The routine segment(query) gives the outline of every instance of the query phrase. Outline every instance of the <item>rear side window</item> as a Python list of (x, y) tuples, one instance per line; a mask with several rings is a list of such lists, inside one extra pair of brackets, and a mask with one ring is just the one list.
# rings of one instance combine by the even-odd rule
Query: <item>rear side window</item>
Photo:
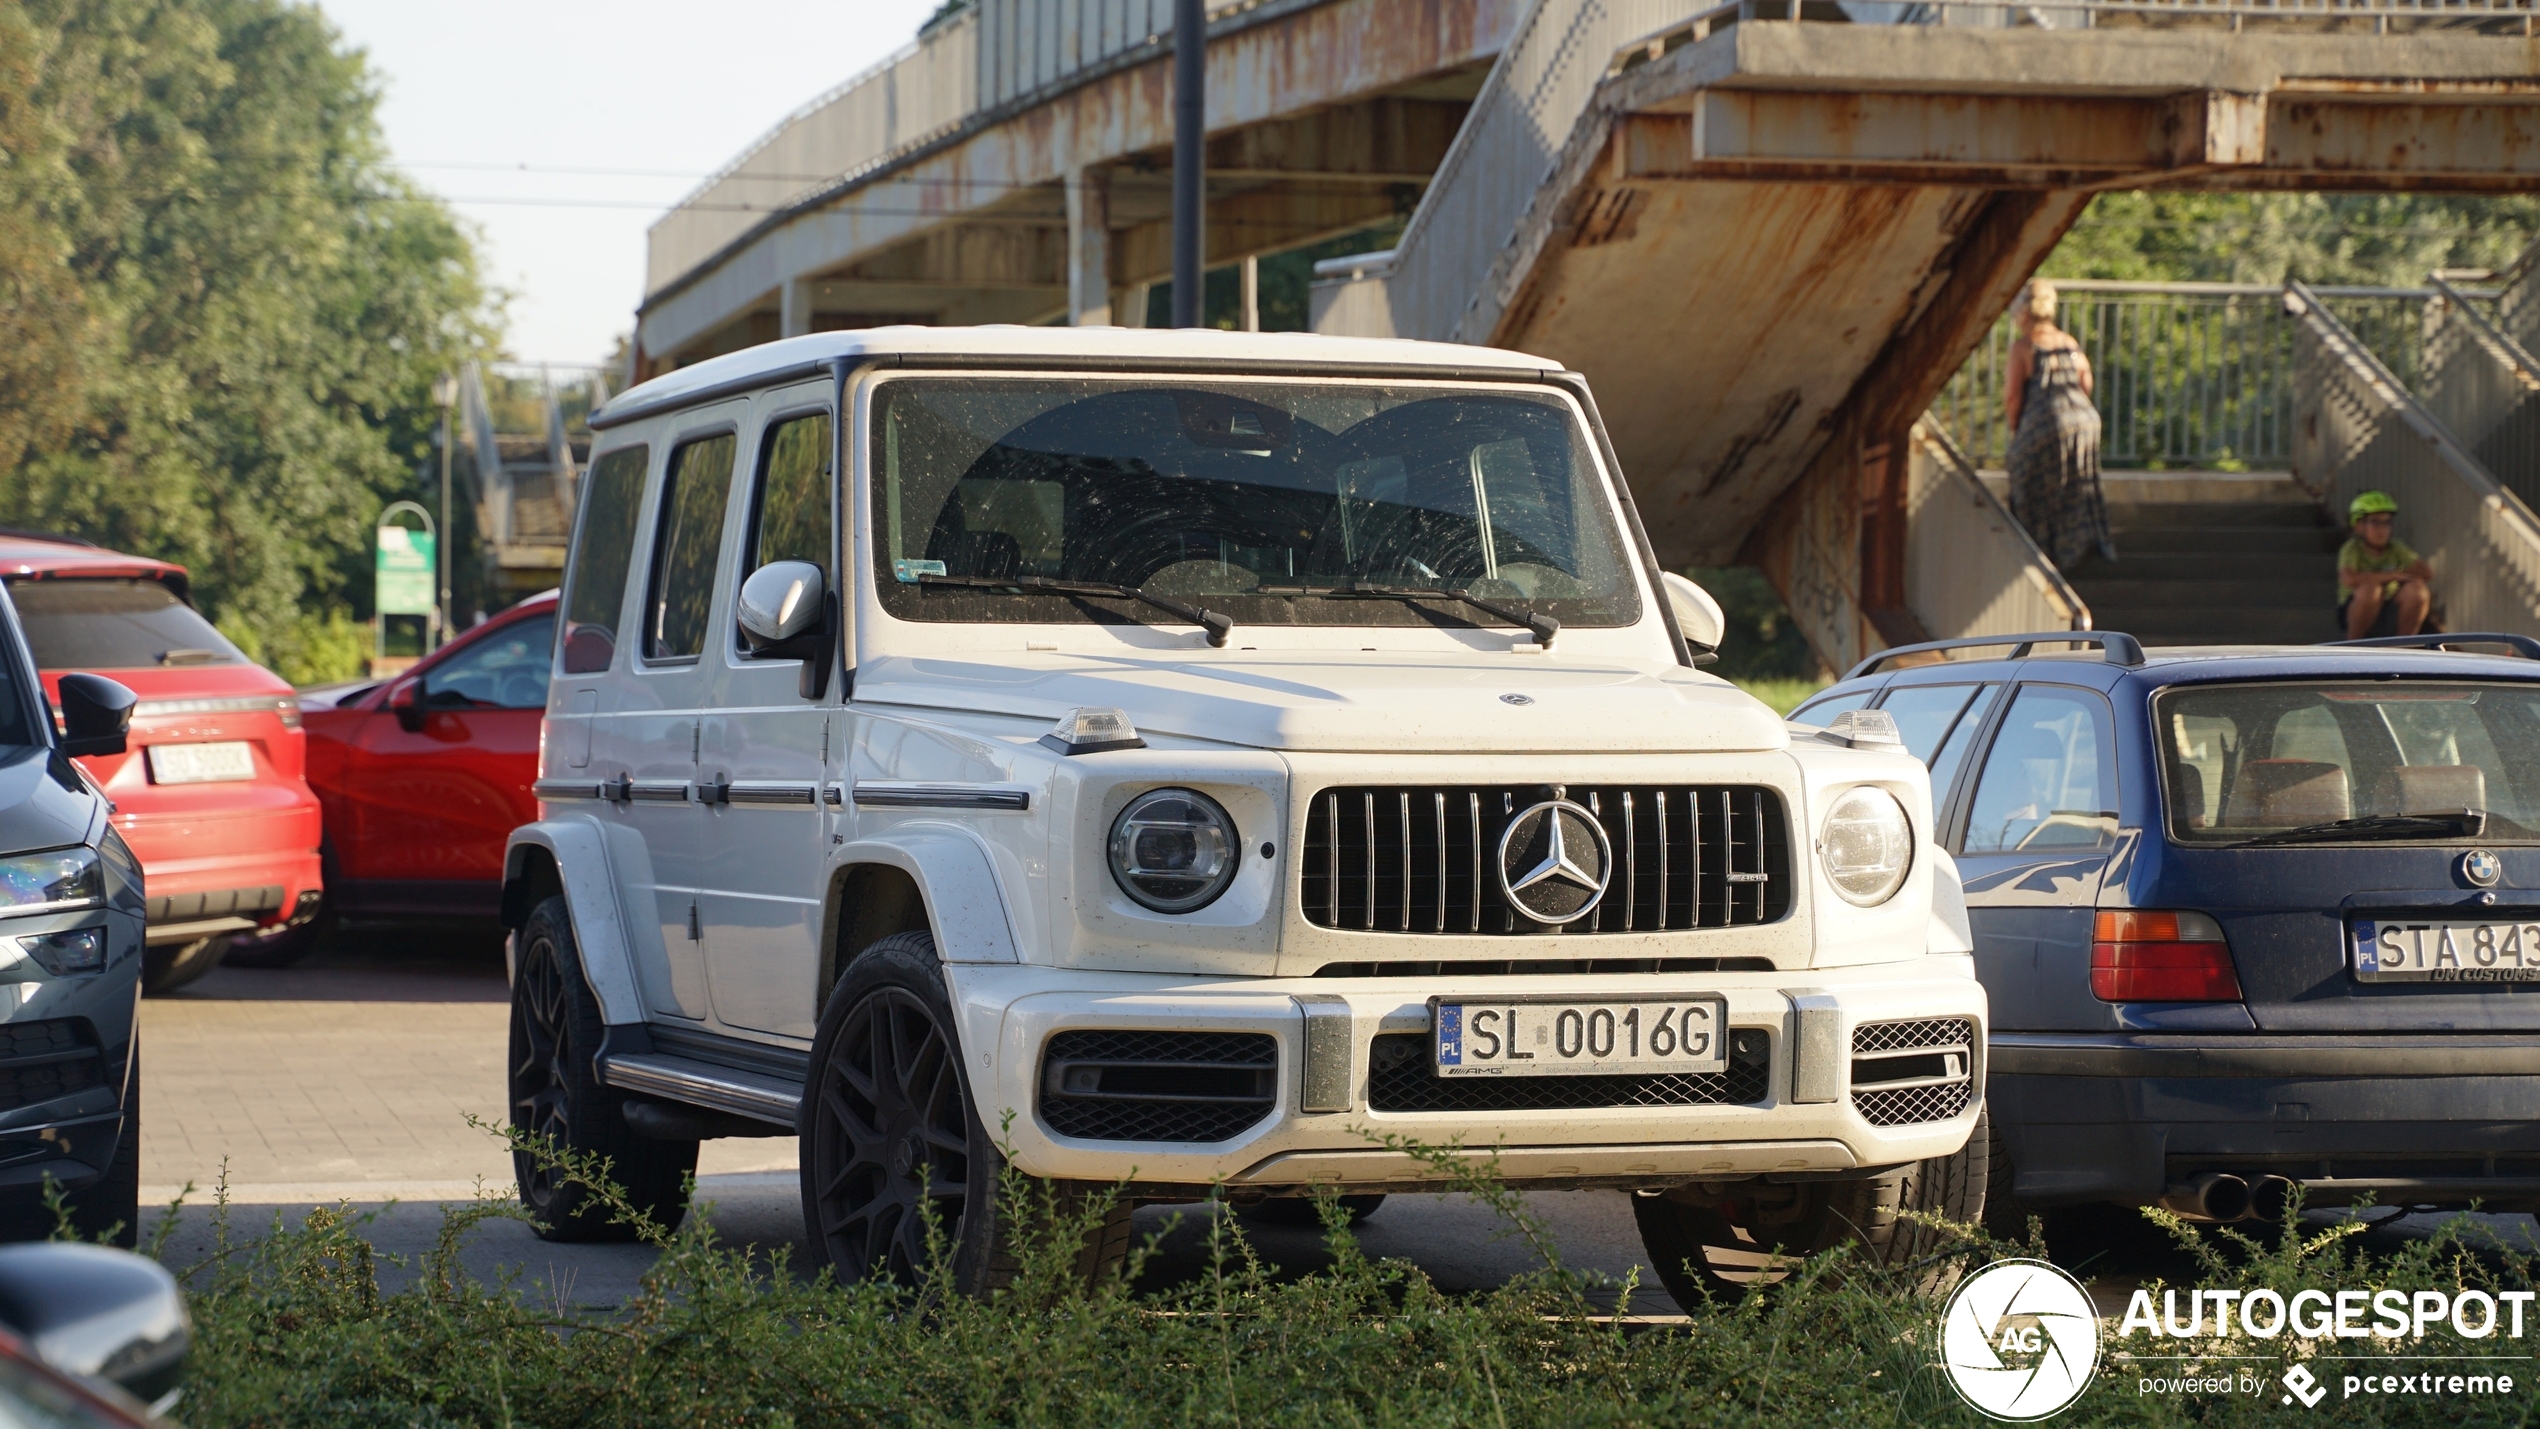
[(692, 659), (703, 650), (738, 441), (729, 433), (685, 444), (674, 451), (663, 490), (647, 607), (644, 656), (650, 661)]
[(583, 487), (585, 509), (565, 603), (566, 634), (562, 668), (568, 673), (585, 674), (607, 671), (613, 659), (648, 460), (648, 447), (636, 446), (614, 450), (597, 461)]
[(245, 656), (162, 583), (153, 580), (77, 578), (12, 583), (11, 592), (38, 668), (46, 670), (138, 669), (245, 663)]
[(2067, 853), (2099, 849), (2113, 844), (2118, 822), (2111, 719), (2106, 701), (2094, 692), (2048, 684), (2023, 686), (2001, 724), (1982, 766), (1961, 850), (1970, 854), (2013, 852)]

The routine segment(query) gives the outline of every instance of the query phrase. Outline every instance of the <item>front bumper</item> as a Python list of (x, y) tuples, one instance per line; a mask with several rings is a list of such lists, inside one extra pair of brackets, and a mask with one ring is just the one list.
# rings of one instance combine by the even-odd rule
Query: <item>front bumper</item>
[[(1651, 1186), (1765, 1175), (1834, 1174), (1949, 1155), (1962, 1148), (1981, 1108), (1982, 1066), (1969, 1065), (1963, 1103), (1943, 1119), (1882, 1127), (1861, 1112), (1847, 1078), (1856, 1026), (1960, 1018), (1982, 1028), (1986, 1001), (1965, 957), (1927, 957), (1889, 964), (1805, 972), (1503, 977), (1212, 979), (975, 963), (946, 967), (979, 1111), (1020, 1169), (1037, 1176), (1166, 1186), (1274, 1189), (1328, 1182), (1366, 1190), (1434, 1187), (1452, 1172), (1384, 1138), (1437, 1147), (1460, 1144), (1469, 1160), (1497, 1156), (1502, 1179), (1531, 1186)], [(1749, 1101), (1550, 1110), (1378, 1111), (1370, 1103), (1370, 1064), (1377, 1037), (1428, 1032), (1430, 996), (1663, 996), (1692, 993), (1724, 996), (1729, 1032), (1762, 1035), (1770, 1069)], [(1219, 1142), (1117, 1141), (1059, 1135), (1043, 1115), (1045, 1052), (1058, 1034), (1075, 1030), (1262, 1033), (1277, 1043), (1276, 1095), (1262, 1119)], [(1797, 1067), (1808, 1047), (1844, 1065)]]
[(2225, 1035), (1998, 1032), (1992, 1036), (1991, 1125), (2012, 1156), (2016, 1199), (2029, 1207), (2090, 1203), (2149, 1204), (2174, 1185), (2204, 1172), (2285, 1177), (2303, 1186), (2309, 1205), (2350, 1204), (2369, 1195), (2377, 1204), (2483, 1205), (2504, 1210), (2540, 1208), (2540, 1123), (2530, 1112), (2540, 1101), (2540, 1036), (2517, 1034)]

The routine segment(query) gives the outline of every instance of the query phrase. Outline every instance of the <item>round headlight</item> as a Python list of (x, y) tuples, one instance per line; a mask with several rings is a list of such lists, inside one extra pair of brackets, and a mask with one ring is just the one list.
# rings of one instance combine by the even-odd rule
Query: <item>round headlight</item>
[(1216, 802), (1195, 791), (1169, 788), (1151, 791), (1133, 800), (1114, 822), (1109, 841), (1109, 862), (1115, 880), (1130, 897), (1151, 910), (1184, 914), (1202, 908), (1220, 896), (1233, 880), (1241, 846), (1232, 820)]
[(1845, 793), (1826, 815), (1818, 844), (1826, 872), (1839, 894), (1852, 904), (1866, 907), (1885, 902), (1902, 886), (1912, 863), (1912, 829), (1904, 809), (1893, 796), (1879, 788), (1863, 786)]

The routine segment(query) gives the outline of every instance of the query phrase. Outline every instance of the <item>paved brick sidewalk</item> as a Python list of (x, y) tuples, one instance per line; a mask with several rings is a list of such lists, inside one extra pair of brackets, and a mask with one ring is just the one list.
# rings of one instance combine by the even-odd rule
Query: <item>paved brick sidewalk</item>
[[(469, 1195), (477, 1177), (498, 1190), (511, 1184), (510, 1157), (497, 1141), (465, 1124), (467, 1113), (497, 1123), (503, 1116), (507, 999), (499, 945), (379, 938), (286, 970), (222, 969), (175, 996), (145, 999), (140, 1020), (144, 1092), (142, 1176), (145, 1200), (164, 1201), (190, 1179), (206, 1201), (226, 1159), (233, 1189), (256, 1188), (255, 1199), (432, 1199)], [(790, 1139), (707, 1142), (699, 1166), (702, 1174), (786, 1170), (796, 1164)]]

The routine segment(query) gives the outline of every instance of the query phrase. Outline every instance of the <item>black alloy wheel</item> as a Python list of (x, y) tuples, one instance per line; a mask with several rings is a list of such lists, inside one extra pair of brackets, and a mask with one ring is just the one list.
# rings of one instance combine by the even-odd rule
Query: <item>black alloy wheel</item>
[[(839, 979), (815, 1037), (800, 1119), (802, 1203), (813, 1256), (848, 1284), (879, 1278), (914, 1287), (931, 1270), (930, 1220), (957, 1292), (979, 1296), (1014, 1285), (1024, 1266), (1019, 1247), (1026, 1232), (1048, 1235), (1080, 1225), (1084, 1234), (1068, 1251), (1065, 1274), (1075, 1284), (1093, 1285), (1127, 1257), (1132, 1202), (1111, 1199), (1100, 1217), (1088, 1215), (1088, 1202), (1107, 1195), (1108, 1187), (1015, 1176), (975, 1110), (942, 965), (929, 932), (908, 932), (880, 939), (852, 959)], [(1008, 1204), (1005, 1192), (1018, 1185), (1026, 1192), (1021, 1205)]]
[(144, 948), (142, 984), (145, 995), (162, 995), (185, 987), (207, 975), (221, 964), (229, 948), (230, 934), (194, 939), (182, 944), (161, 944)]
[(821, 1068), (815, 1140), (822, 1247), (829, 1261), (857, 1279), (879, 1274), (906, 1284), (917, 1281), (928, 1262), (926, 1208), (930, 1207), (945, 1245), (958, 1245), (973, 1176), (968, 1099), (962, 1088), (956, 1050), (926, 1004), (905, 989), (885, 986), (867, 995), (847, 1013), (831, 1055)]
[[(695, 1169), (697, 1141), (654, 1139), (637, 1134), (622, 1115), (623, 1095), (599, 1082), (593, 1062), (605, 1030), (597, 1002), (584, 979), (565, 901), (560, 895), (541, 902), (520, 932), (513, 982), (508, 1045), (508, 1097), (511, 1126), (566, 1149), (602, 1157), (630, 1203), (665, 1230), (677, 1227), (686, 1209), (686, 1179)], [(638, 1227), (615, 1219), (590, 1189), (526, 1149), (514, 1148), (513, 1157), (520, 1198), (544, 1239), (563, 1242), (628, 1241), (638, 1237)]]

